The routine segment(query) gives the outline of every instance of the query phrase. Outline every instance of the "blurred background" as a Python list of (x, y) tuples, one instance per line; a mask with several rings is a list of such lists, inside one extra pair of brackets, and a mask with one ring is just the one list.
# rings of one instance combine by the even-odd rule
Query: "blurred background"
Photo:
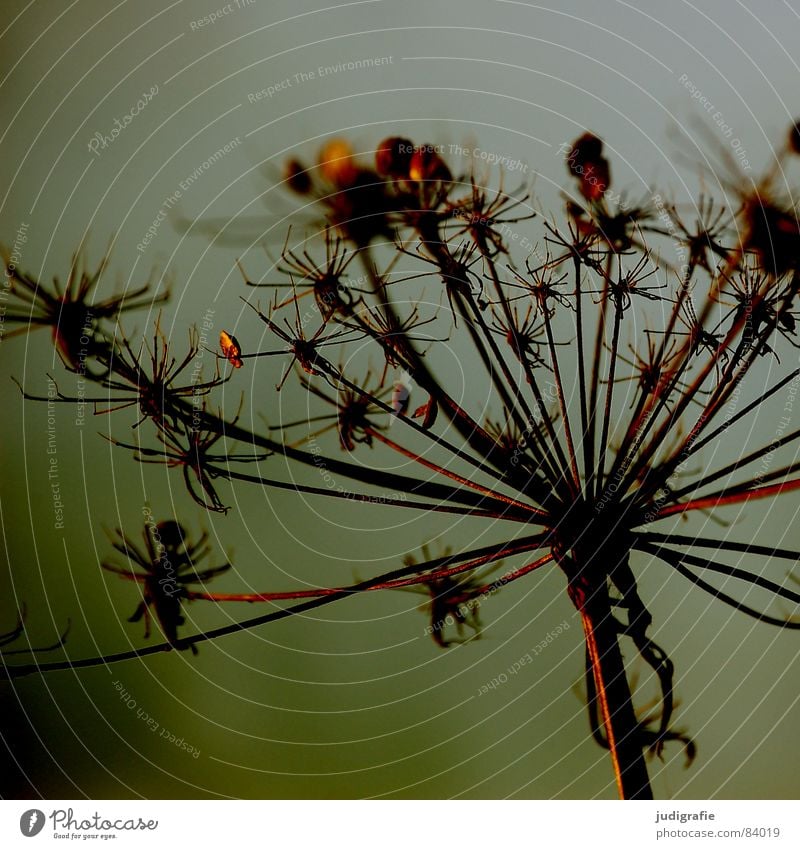
[[(157, 291), (172, 290), (160, 324), (181, 357), (191, 327), (211, 317), (210, 348), (223, 328), (263, 349), (263, 327), (240, 299), (247, 294), (235, 261), (259, 278), (279, 253), (288, 228), (313, 235), (317, 220), (279, 185), (285, 160), (293, 154), (312, 164), (323, 141), (341, 135), (366, 154), (386, 135), (484, 150), (521, 164), (505, 175), (507, 189), (530, 179), (539, 213), (559, 213), (568, 179), (560, 147), (588, 129), (605, 139), (616, 188), (635, 200), (655, 191), (679, 202), (705, 189), (734, 198), (738, 178), (726, 157), (754, 176), (767, 168), (797, 111), (799, 3), (570, 1), (561, 3), (361, 0), (333, 5), (283, 0), (51, 4), (7, 1), (0, 41), (3, 117), (0, 127), (0, 243), (19, 247), (18, 266), (44, 282), (68, 277), (72, 254), (82, 245), (89, 269), (112, 251), (97, 291), (100, 298), (153, 281)], [(615, 789), (607, 754), (591, 741), (582, 696), (583, 640), (561, 576), (554, 568), (531, 576), (483, 603), (483, 639), (442, 651), (430, 640), (421, 596), (399, 592), (349, 599), (311, 614), (201, 645), (199, 656), (177, 653), (77, 672), (65, 671), (3, 684), (3, 732), (12, 747), (2, 795), (57, 798), (334, 797), (614, 798)], [(178, 517), (194, 535), (207, 528), (214, 543), (213, 564), (230, 557), (236, 568), (212, 585), (219, 591), (287, 589), (304, 584), (336, 585), (391, 569), (421, 545), (483, 545), (482, 527), (410, 513), (411, 518), (242, 487), (220, 487), (229, 515), (206, 514), (163, 467), (139, 465), (97, 432), (129, 439), (134, 410), (75, 421), (75, 408), (57, 405), (49, 433), (47, 404), (24, 403), (10, 377), (45, 395), (48, 373), (64, 374), (44, 329), (0, 344), (2, 577), (0, 631), (10, 630), (24, 601), (31, 642), (51, 643), (71, 619), (66, 653), (77, 658), (144, 645), (143, 626), (126, 622), (138, 602), (135, 588), (98, 568), (111, 551), (105, 529), (120, 527), (138, 539), (146, 505), (157, 519)], [(654, 634), (677, 666), (678, 721), (697, 741), (698, 758), (688, 770), (678, 745), (650, 765), (657, 798), (794, 798), (798, 792), (797, 639), (715, 605), (662, 564), (640, 562), (641, 590), (655, 617)], [(217, 397), (232, 415), (244, 393), (243, 421), (256, 427), (305, 407), (306, 398), (294, 381), (276, 396), (276, 372), (244, 368)], [(798, 545), (795, 495), (737, 514), (728, 534)], [(186, 633), (256, 614), (253, 606), (217, 608), (193, 604)], [(478, 693), (565, 621), (558, 639), (500, 688)], [(156, 313), (128, 313), (122, 325), (134, 341), (151, 332)], [(64, 528), (56, 527), (49, 473), (56, 455)], [(468, 395), (468, 370), (453, 359), (450, 377)], [(758, 423), (762, 442), (775, 436), (776, 418), (764, 415)], [(704, 157), (723, 178), (710, 180)], [(339, 457), (334, 434), (325, 445)]]

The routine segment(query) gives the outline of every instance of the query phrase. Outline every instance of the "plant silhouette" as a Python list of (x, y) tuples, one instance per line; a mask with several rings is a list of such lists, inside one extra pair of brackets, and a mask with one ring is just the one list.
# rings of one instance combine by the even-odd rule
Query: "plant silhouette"
[[(77, 258), (67, 287), (48, 291), (20, 272), (12, 274), (11, 295), (20, 306), (5, 318), (25, 329), (50, 324), (66, 369), (96, 382), (98, 393), (87, 399), (58, 391), (57, 403), (92, 402), (98, 414), (135, 406), (137, 435), (112, 440), (139, 460), (179, 468), (196, 503), (219, 513), (228, 510), (223, 486), (276, 489), (360, 505), (451, 515), (503, 529), (503, 541), (465, 550), (454, 537), (443, 555), (408, 556), (396, 569), (342, 586), (211, 594), (200, 584), (228, 566), (198, 571), (194, 562), (208, 553), (204, 536), (190, 545), (174, 516), (145, 529), (145, 554), (120, 533), (113, 545), (129, 566), (102, 564), (145, 591), (133, 620), (155, 613), (166, 641), (104, 656), (6, 665), (8, 677), (113, 663), (202, 643), (364, 593), (412, 587), (427, 596), (433, 650), (461, 651), (481, 633), (480, 601), (541, 569), (558, 569), (582, 622), (586, 651), (586, 695), (592, 736), (609, 750), (619, 792), (623, 798), (651, 798), (646, 755), (661, 755), (666, 744), (678, 743), (692, 759), (696, 747), (685, 731), (674, 728), (674, 668), (667, 648), (650, 637), (652, 616), (637, 583), (637, 556), (656, 560), (737, 612), (779, 628), (800, 628), (780, 604), (800, 602), (788, 573), (800, 552), (738, 539), (724, 529), (729, 506), (761, 502), (800, 489), (800, 463), (771, 467), (775, 451), (798, 441), (800, 429), (786, 432), (723, 466), (704, 464), (703, 450), (797, 385), (797, 304), (800, 293), (800, 228), (792, 206), (778, 195), (771, 177), (739, 184), (740, 208), (730, 211), (702, 196), (691, 214), (655, 196), (634, 206), (612, 191), (611, 166), (600, 139), (588, 132), (565, 149), (567, 187), (564, 220), (543, 219), (525, 192), (489, 187), (490, 175), (457, 172), (434, 146), (392, 136), (379, 145), (373, 162), (364, 162), (343, 139), (326, 143), (312, 168), (295, 157), (287, 163), (285, 186), (322, 216), (322, 238), (286, 242), (278, 261), (257, 280), (242, 262), (244, 318), (234, 332), (222, 331), (214, 376), (188, 380), (188, 368), (199, 350), (196, 335), (177, 359), (158, 327), (146, 347), (107, 328), (125, 310), (147, 303), (147, 288), (91, 306), (85, 303), (96, 277), (79, 276)], [(278, 384), (253, 375), (261, 387), (279, 392), (292, 380), (309, 401), (307, 418), (282, 422), (251, 428), (211, 404), (218, 390), (280, 362)], [(187, 634), (181, 608), (187, 604), (266, 603), (269, 612), (204, 632)], [(659, 701), (636, 707), (622, 649), (629, 645), (659, 683)], [(336, 485), (290, 483), (269, 472), (274, 457), (318, 472)], [(462, 356), (487, 402), (456, 383), (443, 355)], [(692, 535), (682, 519), (700, 512), (720, 523), (717, 536)], [(753, 386), (747, 375), (767, 357), (781, 373), (767, 385)], [(760, 609), (746, 599), (751, 586), (771, 594), (775, 608)], [(714, 586), (714, 575), (737, 579), (744, 598)], [(766, 565), (758, 574), (737, 565), (742, 554), (757, 555)], [(522, 232), (540, 234), (534, 250), (519, 249)], [(795, 127), (781, 157), (797, 156)], [(157, 541), (158, 528), (180, 538)], [(178, 563), (170, 576), (167, 553)], [(44, 400), (25, 388), (25, 399)]]

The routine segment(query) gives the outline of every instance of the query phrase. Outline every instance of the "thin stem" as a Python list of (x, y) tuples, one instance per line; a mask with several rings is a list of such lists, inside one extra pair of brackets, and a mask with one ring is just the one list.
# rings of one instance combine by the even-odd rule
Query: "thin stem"
[(499, 363), (502, 373), (520, 408), (523, 416), (522, 422), (526, 427), (533, 418), (533, 413), (522, 393), (519, 386), (519, 382), (513, 376), (498, 345), (472, 295), (468, 294), (463, 297), (469, 305), (475, 321), (479, 326), (488, 345), (495, 359)]
[[(545, 440), (537, 428), (532, 427), (534, 420), (532, 412), (528, 413), (530, 420), (526, 432), (533, 432), (536, 445), (549, 472), (550, 479), (556, 487), (563, 483), (569, 490), (569, 484), (565, 472), (566, 460), (548, 414), (531, 365), (522, 351), (518, 359), (522, 366), (536, 404), (554, 447), (558, 455), (558, 459), (554, 458)], [(486, 243), (485, 237), (481, 237), (478, 244), (489, 272), (498, 300), (502, 307), (507, 327), (515, 328), (514, 318), (494, 262)]]
[(560, 409), (564, 424), (565, 434), (570, 465), (573, 477), (574, 491), (579, 493), (581, 488), (580, 479), (572, 435), (569, 416), (564, 395), (557, 354), (552, 331), (549, 312), (544, 308), (543, 312), (546, 334), (550, 351), (557, 395)]
[[(623, 462), (617, 462), (617, 471), (626, 463), (627, 473), (619, 487), (618, 492), (625, 493), (644, 470), (652, 457), (670, 433), (675, 422), (679, 421), (694, 394), (698, 391), (713, 366), (713, 359), (696, 379), (695, 383), (686, 390), (677, 401), (676, 405), (653, 435), (648, 444), (644, 443), (662, 411), (668, 408), (668, 404), (684, 372), (690, 366), (690, 359), (686, 358), (672, 373), (669, 377), (670, 382), (668, 386), (663, 386), (652, 396), (658, 399), (655, 407), (645, 408), (642, 414), (645, 418), (636, 433), (635, 439)], [(663, 463), (658, 472), (664, 468)]]
[[(421, 495), (439, 501), (453, 501), (470, 506), (484, 507), (484, 501), (468, 491), (430, 482), (421, 481), (393, 473), (347, 462), (326, 456), (323, 462), (317, 454), (300, 450), (247, 430), (205, 410), (202, 419), (202, 427), (208, 431), (222, 434), (230, 439), (260, 447), (310, 466), (384, 489), (389, 488), (410, 494)], [(177, 416), (186, 416), (188, 421), (192, 421), (193, 409), (190, 404), (181, 404), (174, 407)]]
[[(189, 591), (187, 595), (188, 600), (206, 600), (220, 603), (235, 602), (252, 603), (315, 598), (332, 595), (351, 590), (350, 586), (330, 588), (315, 588), (293, 591), (254, 593), (212, 593)], [(507, 552), (501, 552), (490, 559), (483, 557), (451, 568), (428, 571), (415, 577), (397, 579), (369, 587), (364, 592), (391, 590), (427, 584), (431, 582), (449, 578), (505, 557)], [(488, 584), (471, 591), (477, 596), (496, 590), (544, 565), (552, 560), (552, 555), (548, 554), (527, 565)]]
[(775, 595), (788, 600), (800, 605), (800, 594), (784, 587), (760, 575), (752, 573), (742, 569), (715, 562), (706, 558), (678, 551), (662, 546), (642, 543), (640, 549), (664, 559), (671, 557), (689, 565), (701, 568), (741, 580), (769, 591)]
[[(633, 462), (651, 427), (666, 404), (691, 361), (691, 351), (684, 350), (684, 356), (672, 371), (664, 374), (657, 388), (649, 395), (641, 394), (629, 426), (611, 470), (609, 477), (615, 477), (620, 469), (628, 469)], [(681, 290), (671, 312), (669, 321), (663, 335), (663, 340), (653, 359), (654, 363), (661, 364), (669, 349), (669, 345), (683, 305), (690, 294), (690, 283), (695, 269), (691, 266), (685, 278), (682, 282)]]
[[(474, 316), (478, 315), (477, 310), (472, 307), (471, 300), (455, 290), (452, 294), (452, 299), (458, 307), (471, 338), (474, 346), (490, 377), (492, 384), (497, 392), (504, 406), (514, 418), (521, 430), (525, 431), (528, 426), (530, 419), (526, 419), (509, 390), (499, 377), (501, 373), (510, 384), (516, 388), (505, 363), (499, 353), (495, 355), (495, 359), (500, 363), (500, 373), (495, 366), (495, 362), (488, 354), (483, 339), (473, 323), (472, 317), (463, 306), (468, 304)], [(488, 345), (496, 350), (496, 343), (488, 331)], [(482, 315), (476, 322), (481, 328)], [(443, 285), (448, 286), (446, 278)], [(520, 397), (517, 389), (516, 397)]]
[(581, 281), (581, 260), (573, 254), (573, 261), (575, 273), (576, 307), (576, 323), (578, 362), (578, 376), (582, 442), (584, 461), (585, 484), (587, 493), (591, 490), (593, 469), (593, 448), (588, 437), (588, 418), (584, 353)]
[(686, 449), (685, 456), (691, 456), (720, 435), (731, 426), (741, 419), (789, 383), (800, 377), (800, 369), (796, 369), (774, 386), (760, 395), (760, 396), (703, 438), (694, 442)]
[(613, 392), (617, 359), (617, 352), (622, 314), (622, 308), (615, 303), (614, 328), (613, 326), (611, 353), (606, 391), (605, 405), (600, 444), (598, 455), (597, 488), (596, 497), (600, 497), (604, 476), (605, 460), (611, 417)]
[[(678, 490), (671, 493), (672, 498), (677, 499), (696, 491), (719, 479), (727, 476), (769, 453), (800, 438), (800, 428), (784, 437), (777, 439), (765, 446), (750, 453), (717, 471), (704, 476), (698, 480)], [(794, 467), (790, 466), (782, 471), (790, 472)], [(752, 481), (748, 484), (742, 484), (742, 486), (752, 485)], [(779, 472), (783, 470), (775, 470)]]
[(651, 618), (638, 598), (629, 563), (629, 550), (626, 544), (618, 547), (612, 543), (602, 547), (588, 541), (585, 545), (574, 545), (567, 551), (557, 551), (558, 562), (567, 577), (567, 593), (582, 619), (586, 645), (597, 697), (620, 796), (624, 799), (651, 799), (652, 793), (643, 753), (643, 740), (632, 702), (630, 689), (619, 643), (620, 624), (615, 617), (609, 592), (609, 580), (625, 594), (631, 620), (630, 632), (638, 646), (651, 643), (644, 635)]
[(589, 416), (588, 426), (583, 438), (588, 441), (591, 462), (589, 468), (594, 469), (595, 434), (597, 410), (596, 406), (603, 344), (605, 337), (606, 317), (609, 288), (609, 281), (613, 254), (609, 254), (606, 260), (606, 265), (602, 289), (600, 296), (600, 307), (595, 337), (588, 404)]
[[(413, 345), (407, 334), (399, 334), (403, 341), (403, 348), (408, 354), (411, 361), (406, 364), (409, 372), (414, 381), (437, 401), (456, 429), (468, 445), (497, 469), (495, 476), (499, 481), (508, 478), (527, 490), (530, 489), (532, 483), (539, 483), (515, 474), (513, 470), (509, 470), (502, 452), (498, 451), (497, 443), (441, 386), (436, 380)], [(392, 327), (401, 327), (388, 293), (378, 277), (371, 256), (369, 246), (360, 253), (361, 260), (376, 292), (382, 292), (382, 307)], [(548, 498), (547, 490), (538, 484), (536, 497), (541, 501)], [(476, 460), (470, 459), (474, 466)]]
[(711, 548), (784, 559), (792, 561), (800, 561), (800, 552), (792, 550), (732, 541), (728, 540), (716, 540), (708, 538), (648, 532), (648, 533), (635, 533), (635, 539), (644, 542), (659, 542), (705, 548)]
[(554, 558), (553, 554), (549, 553), (527, 565), (503, 576), (475, 590), (475, 595), (481, 595), (493, 592), (522, 577), (548, 563), (552, 562)]
[[(394, 418), (399, 418), (404, 424), (433, 442), (437, 445), (446, 449), (455, 456), (470, 463), (474, 468), (485, 473), (501, 483), (507, 483), (503, 474), (497, 472), (477, 459), (466, 453), (442, 437), (432, 433), (430, 429), (424, 428), (408, 416), (396, 416), (395, 411), (381, 399), (371, 394), (364, 389), (348, 379), (327, 360), (322, 360), (320, 364), (323, 365), (329, 376), (338, 381), (354, 392), (372, 403)], [(377, 432), (373, 430), (373, 434)]]
[[(443, 283), (460, 309), (476, 349), (489, 373), (502, 401), (523, 432), (528, 432), (533, 417), (530, 413), (527, 422), (519, 413), (516, 405), (512, 401), (504, 385), (498, 378), (492, 363), (485, 351), (482, 341), (462, 307), (462, 300), (467, 300), (476, 319), (483, 328), (494, 351), (497, 351), (496, 345), (471, 296), (464, 298), (459, 290), (448, 277), (453, 261), (447, 243), (441, 240), (438, 230), (438, 224), (431, 226), (433, 220), (425, 218), (417, 229), (423, 245), (427, 248), (440, 270)], [(528, 409), (516, 384), (510, 374), (506, 374), (506, 378), (522, 404)], [(469, 281), (465, 274), (462, 283), (466, 292), (469, 293)], [(507, 369), (505, 362), (498, 351), (495, 355), (503, 368)], [(557, 474), (551, 482), (551, 486), (559, 486)], [(542, 415), (547, 424), (548, 418), (545, 410)], [(560, 454), (561, 450), (556, 440), (556, 449)], [(545, 493), (544, 498), (549, 499), (549, 493)]]
[(585, 638), (602, 719), (604, 724), (619, 794), (622, 799), (653, 799), (638, 731), (638, 727), (617, 635), (617, 624), (612, 614), (606, 592), (596, 592), (580, 609)]
[[(746, 323), (746, 316), (742, 315), (733, 322), (724, 339), (709, 357), (708, 361), (701, 369), (695, 380), (680, 397), (675, 407), (644, 449), (623, 483), (625, 491), (640, 473), (670, 432), (673, 424), (678, 421), (711, 372), (728, 349)], [(763, 332), (745, 360), (739, 375), (735, 381), (724, 380), (715, 390), (697, 421), (679, 447), (668, 460), (661, 464), (657, 474), (649, 481), (650, 493), (670, 476), (687, 449), (721, 408), (721, 392), (730, 392), (751, 366), (755, 356), (772, 331), (774, 327)], [(655, 416), (648, 421), (648, 427), (658, 413), (661, 406), (666, 404), (682, 370), (694, 355), (690, 336), (687, 342), (685, 359), (669, 389), (660, 400)], [(697, 324), (702, 328), (702, 317)], [(720, 390), (720, 386), (728, 388)]]
[(701, 498), (663, 508), (655, 515), (653, 522), (670, 516), (687, 512), (746, 502), (752, 500), (770, 497), (783, 493), (800, 489), (800, 479), (739, 491), (730, 492), (726, 490)]
[(458, 559), (475, 557), (470, 568), (475, 568), (498, 559), (540, 548), (545, 535), (539, 534), (521, 538), (512, 542), (495, 545), (457, 555), (438, 558), (425, 564), (412, 564), (361, 582), (332, 594), (307, 600), (297, 605), (180, 639), (175, 645), (165, 643), (113, 654), (75, 660), (8, 666), (4, 664), (0, 671), (0, 678), (12, 679), (38, 673), (101, 666), (190, 647), (197, 644), (254, 628), (261, 625), (291, 617), (358, 594), (376, 585), (414, 574), (424, 568), (435, 568)]
[[(662, 342), (654, 358), (654, 362), (660, 363), (666, 355), (684, 303), (690, 295), (690, 285), (694, 269), (690, 268), (685, 278), (681, 283), (681, 289), (672, 309), (668, 323), (664, 331)], [(634, 417), (628, 432), (636, 432), (638, 428), (638, 420)], [(653, 404), (658, 400), (657, 395), (654, 393), (649, 407), (643, 413), (648, 416)], [(667, 374), (665, 382), (669, 381), (673, 387), (677, 383), (672, 379), (673, 375)], [(683, 371), (682, 365), (689, 361), (690, 357), (684, 357), (682, 363), (678, 364), (678, 368)]]
[(697, 576), (683, 565), (683, 555), (676, 553), (671, 553), (662, 548), (656, 554), (655, 547), (642, 546), (641, 550), (654, 555), (669, 565), (682, 575), (715, 598), (727, 604), (737, 610), (761, 622), (790, 630), (800, 630), (800, 622), (791, 620), (779, 619), (752, 608), (737, 600)]
[(406, 457), (436, 472), (477, 491), (493, 499), (498, 500), (539, 517), (547, 518), (549, 514), (496, 492), (488, 488), (467, 479), (428, 460), (401, 446), (380, 432), (372, 428), (365, 428), (365, 432), (375, 439), (381, 442)]
[(356, 492), (305, 485), (293, 482), (286, 482), (214, 466), (206, 466), (209, 474), (231, 480), (237, 480), (289, 491), (378, 505), (384, 505), (467, 516), (474, 518), (486, 518), (506, 520), (527, 524), (531, 523), (530, 515), (527, 509), (523, 515), (507, 510), (492, 510), (460, 507), (438, 503), (411, 501), (390, 496), (372, 496)]

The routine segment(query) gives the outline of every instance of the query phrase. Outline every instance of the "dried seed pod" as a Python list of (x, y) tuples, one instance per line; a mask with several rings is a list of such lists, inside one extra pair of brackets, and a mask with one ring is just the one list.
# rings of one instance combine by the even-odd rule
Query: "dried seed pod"
[(412, 416), (413, 419), (422, 418), (423, 420), (421, 426), (426, 430), (430, 429), (435, 422), (438, 414), (438, 405), (435, 399), (431, 396), (426, 404), (422, 405), (416, 409)]
[(351, 186), (358, 176), (359, 170), (354, 163), (353, 159), (354, 153), (349, 143), (341, 139), (332, 139), (324, 145), (319, 154), (319, 162), (323, 176), (331, 183), (337, 187), (344, 188)]
[(186, 531), (182, 525), (176, 521), (172, 520), (168, 520), (157, 523), (155, 534), (165, 548), (176, 549), (183, 545), (186, 538)]
[(788, 138), (789, 149), (796, 154), (800, 154), (800, 120), (797, 120), (791, 127), (789, 131)]
[(304, 195), (310, 192), (312, 184), (310, 176), (303, 163), (298, 160), (293, 158), (288, 161), (285, 167), (285, 180), (291, 190), (299, 194)]
[(412, 157), (414, 153), (414, 144), (409, 140), (402, 137), (389, 137), (381, 142), (376, 150), (375, 163), (378, 174), (395, 178), (408, 178)]
[(579, 189), (582, 195), (589, 201), (596, 201), (600, 199), (610, 185), (610, 169), (608, 161), (602, 155), (603, 143), (598, 137), (591, 133), (586, 133), (574, 142), (570, 153), (567, 159), (568, 170), (579, 180)]
[(435, 145), (426, 144), (419, 147), (414, 151), (409, 164), (409, 177), (412, 181), (419, 182), (433, 181), (446, 182), (452, 182), (452, 175), (447, 165), (439, 155)]
[(235, 368), (240, 368), (244, 365), (241, 356), (241, 348), (235, 337), (223, 330), (220, 334), (220, 345), (223, 355), (231, 364)]
[(779, 275), (795, 270), (800, 262), (800, 228), (796, 212), (789, 207), (784, 209), (765, 195), (756, 194), (746, 200), (743, 211), (743, 217), (747, 224), (747, 235), (745, 242), (747, 249), (756, 253), (763, 268), (772, 274)]
[(583, 135), (573, 142), (572, 148), (568, 160), (568, 166), (575, 174), (574, 166), (584, 166), (596, 162), (602, 158), (603, 145), (603, 141), (593, 134), (588, 132)]

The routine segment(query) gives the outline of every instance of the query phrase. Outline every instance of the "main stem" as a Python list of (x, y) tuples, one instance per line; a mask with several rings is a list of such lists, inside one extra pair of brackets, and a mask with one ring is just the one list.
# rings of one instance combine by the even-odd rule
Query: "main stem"
[(600, 582), (588, 581), (582, 568), (576, 574), (570, 569), (569, 595), (581, 615), (585, 638), (594, 678), (600, 717), (605, 730), (620, 797), (624, 799), (653, 799), (636, 717), (618, 638), (618, 625), (613, 616), (605, 578)]

